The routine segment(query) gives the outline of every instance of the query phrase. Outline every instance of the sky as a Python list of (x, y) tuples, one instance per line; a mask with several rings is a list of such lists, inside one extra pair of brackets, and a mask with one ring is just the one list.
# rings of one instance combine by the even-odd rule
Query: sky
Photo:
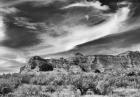
[(139, 0), (1, 0), (0, 3), (0, 73), (14, 72), (18, 72), (20, 67), (27, 64), (28, 59), (32, 56), (38, 55), (47, 58), (59, 56), (59, 57), (64, 56), (69, 56), (76, 52), (80, 52), (87, 55), (102, 54), (117, 54), (125, 51), (132, 50), (132, 51), (139, 50), (140, 44), (139, 32), (140, 28), (140, 21), (139, 17), (140, 15), (139, 11), (140, 7), (140, 3)]

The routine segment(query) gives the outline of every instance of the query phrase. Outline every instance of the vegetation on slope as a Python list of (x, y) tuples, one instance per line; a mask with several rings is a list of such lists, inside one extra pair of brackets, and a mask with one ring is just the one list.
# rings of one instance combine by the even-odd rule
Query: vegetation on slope
[[(82, 97), (91, 95), (91, 97), (96, 97), (95, 95), (105, 97), (140, 97), (140, 92), (139, 94), (140, 86), (140, 69), (136, 66), (124, 68), (120, 67), (113, 68), (106, 68), (103, 72), (97, 69), (93, 70), (91, 69), (90, 62), (87, 61), (87, 57), (79, 53), (78, 53), (70, 60), (62, 58), (58, 61), (57, 59), (49, 60), (44, 60), (35, 62), (38, 57), (35, 58), (35, 61), (34, 60), (30, 60), (30, 64), (35, 68), (30, 70), (28, 71), (29, 72), (10, 74), (4, 74), (0, 76), (0, 97)], [(47, 69), (47, 71), (41, 71), (37, 70), (37, 65), (44, 67), (44, 63), (46, 65), (50, 64), (49, 65), (50, 68), (52, 64), (53, 69)], [(47, 64), (42, 62), (47, 62), (49, 63)], [(55, 61), (55, 64), (52, 63)], [(23, 67), (26, 68), (27, 70), (27, 67)], [(35, 67), (34, 66), (35, 63)]]

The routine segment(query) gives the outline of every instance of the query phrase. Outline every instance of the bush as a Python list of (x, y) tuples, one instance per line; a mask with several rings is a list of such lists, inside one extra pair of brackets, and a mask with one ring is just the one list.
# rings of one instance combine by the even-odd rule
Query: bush
[(70, 77), (70, 84), (72, 85), (77, 89), (79, 89), (82, 95), (86, 94), (86, 93), (89, 89), (93, 91), (94, 93), (99, 94), (99, 92), (96, 88), (96, 86), (98, 81), (97, 76), (93, 73), (80, 73), (82, 74), (72, 75)]
[(112, 89), (119, 88), (132, 88), (139, 89), (140, 87), (140, 80), (139, 71), (134, 69), (135, 68), (130, 68), (132, 69), (118, 69), (117, 71), (117, 69), (113, 71), (107, 71), (104, 75), (103, 73), (102, 80), (100, 80), (97, 86), (97, 87), (101, 92), (101, 93), (105, 95), (106, 94), (108, 94), (112, 92), (114, 90)]
[(50, 93), (47, 93), (44, 89), (44, 87), (37, 85), (23, 85), (19, 87), (16, 92), (14, 92), (15, 97), (17, 96), (20, 97), (51, 97)]
[(10, 77), (9, 79), (5, 79), (1, 78), (0, 81), (0, 93), (4, 95), (10, 93), (11, 92), (21, 84), (21, 80), (18, 78)]
[(31, 83), (37, 85), (53, 85), (57, 86), (58, 84), (58, 86), (65, 85), (68, 78), (67, 77), (67, 72), (63, 71), (54, 71), (52, 72), (44, 73), (40, 73), (40, 74), (36, 76), (31, 79)]
[(21, 75), (21, 83), (24, 84), (22, 83), (26, 84), (30, 84), (30, 80), (36, 75), (23, 74), (25, 75)]

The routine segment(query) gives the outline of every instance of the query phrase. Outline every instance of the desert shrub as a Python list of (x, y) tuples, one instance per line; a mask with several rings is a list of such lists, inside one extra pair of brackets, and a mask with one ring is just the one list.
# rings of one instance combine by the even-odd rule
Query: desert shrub
[(57, 85), (55, 86), (60, 85), (65, 85), (66, 84), (67, 76), (67, 72), (63, 71), (52, 71), (54, 72), (49, 72), (42, 74), (44, 73), (40, 73), (40, 74), (36, 76), (31, 79), (31, 83), (37, 85)]
[(100, 94), (105, 95), (110, 93), (111, 91), (112, 93), (112, 82), (110, 81), (99, 81), (97, 87), (96, 87), (100, 92)]
[(26, 83), (29, 84), (30, 84), (30, 79), (34, 76), (32, 75), (27, 75), (29, 74), (24, 75), (16, 73), (12, 74), (5, 74), (1, 76), (0, 81), (0, 94), (4, 94), (3, 95), (13, 92), (17, 87), (18, 89), (18, 85), (19, 86)]
[(30, 84), (31, 77), (32, 78), (36, 75), (24, 74), (22, 75), (21, 76), (21, 83), (24, 84)]
[(120, 69), (117, 70), (117, 69), (113, 71), (108, 71), (104, 74), (103, 75), (102, 80), (100, 80), (97, 86), (98, 89), (100, 90), (101, 94), (105, 94), (103, 95), (111, 93), (113, 89), (118, 88), (139, 88), (140, 86), (140, 80), (139, 71), (133, 68), (130, 69), (122, 69), (118, 70)]
[(83, 70), (79, 67), (81, 66), (73, 65), (71, 67), (70, 65), (69, 72), (71, 74), (80, 74), (82, 71)]
[(21, 84), (21, 80), (22, 79), (18, 78), (11, 77), (7, 79), (1, 78), (0, 81), (0, 93), (4, 95), (9, 93), (10, 92), (11, 92)]
[(55, 64), (57, 65), (57, 68), (65, 68), (63, 69), (68, 70), (70, 66), (69, 61), (66, 59), (62, 57), (62, 58), (59, 59), (59, 64)]
[(97, 82), (97, 76), (93, 73), (80, 73), (82, 74), (71, 75), (70, 78), (70, 84), (72, 85), (77, 89), (79, 89), (82, 95), (86, 94), (87, 90), (89, 90), (89, 89), (93, 91), (95, 93), (99, 94), (99, 92), (96, 88)]
[(14, 95), (15, 94), (10, 93), (5, 95), (0, 95), (0, 97), (18, 97)]
[(49, 79), (47, 78), (48, 74), (40, 74), (38, 75), (34, 76), (36, 77), (31, 78), (31, 83), (37, 85), (48, 85), (51, 81), (52, 79), (51, 78)]
[(102, 74), (102, 79), (100, 79), (97, 85), (97, 87), (99, 90), (101, 94), (105, 95), (111, 93), (114, 88), (127, 87), (129, 83), (127, 82), (125, 74), (126, 71), (116, 70), (117, 71), (113, 70), (115, 71), (106, 71), (106, 73)]
[(72, 90), (71, 86), (66, 86), (68, 87), (61, 87), (55, 92), (53, 93), (57, 96), (55, 97), (80, 97), (75, 93), (76, 92)]
[(56, 91), (57, 89), (57, 87), (53, 85), (48, 85), (46, 86), (45, 87), (45, 91), (48, 92), (52, 93)]
[(51, 97), (51, 94), (46, 92), (45, 92), (43, 87), (38, 85), (27, 85), (25, 84), (21, 86), (17, 89), (18, 90), (14, 92), (15, 97), (17, 96), (18, 97)]

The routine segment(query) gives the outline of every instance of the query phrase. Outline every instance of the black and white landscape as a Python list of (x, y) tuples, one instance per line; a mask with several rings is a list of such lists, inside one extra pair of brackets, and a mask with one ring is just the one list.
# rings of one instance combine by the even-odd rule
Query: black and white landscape
[(0, 72), (15, 72), (15, 69), (19, 67), (19, 64), (24, 64), (28, 58), (32, 56), (37, 55), (49, 58), (50, 57), (70, 56), (72, 54), (76, 52), (81, 52), (88, 55), (95, 54), (118, 54), (118, 53), (130, 50), (139, 50), (139, 1), (137, 0), (86, 0), (27, 0), (1, 0), (0, 3), (0, 53), (1, 51), (0, 58), (1, 62), (0, 63)]
[[(41, 78), (42, 77), (44, 78), (46, 74), (51, 77), (51, 75), (56, 74), (62, 72), (69, 73), (63, 76), (70, 80), (61, 80), (63, 81), (67, 81), (58, 85), (67, 87), (69, 82), (69, 88), (80, 89), (81, 96), (68, 96), (71, 97), (84, 97), (87, 93), (88, 90), (93, 92), (98, 95), (103, 95), (100, 97), (122, 97), (115, 94), (110, 96), (108, 95), (115, 91), (107, 92), (112, 89), (116, 89), (121, 88), (121, 89), (128, 88), (125, 90), (129, 91), (128, 87), (135, 90), (129, 90), (137, 93), (138, 96), (126, 95), (123, 97), (139, 97), (140, 94), (138, 94), (140, 82), (139, 81), (140, 72), (139, 68), (140, 64), (140, 14), (140, 0), (0, 0), (0, 73), (19, 73), (16, 75), (7, 75), (1, 76), (0, 82), (5, 82), (5, 78), (10, 77), (21, 79), (27, 79), (18, 83), (14, 83), (17, 87), (12, 86), (11, 90), (3, 90), (1, 83), (0, 86), (0, 94), (7, 94), (7, 91), (11, 92), (15, 94), (19, 94), (26, 91), (16, 91), (16, 89), (23, 90), (31, 87), (26, 84), (42, 85), (46, 85), (45, 81), (44, 83), (38, 80), (46, 80)], [(91, 88), (90, 85), (78, 86), (75, 84), (78, 80), (82, 85), (85, 83), (89, 83), (93, 85)], [(71, 81), (70, 78), (75, 77), (75, 73), (77, 74), (78, 71), (79, 76), (77, 80)], [(83, 83), (81, 81), (82, 77), (86, 79), (87, 76), (90, 77), (88, 81)], [(6, 96), (9, 97), (24, 97), (26, 95), (20, 96)], [(54, 94), (59, 91), (57, 89), (53, 89)], [(126, 82), (134, 79), (135, 83)], [(50, 97), (52, 96), (36, 96), (39, 97)], [(34, 95), (29, 96), (29, 95), (25, 97), (35, 97)], [(89, 82), (95, 82), (101, 82), (100, 84)], [(100, 85), (104, 83), (104, 87)], [(52, 83), (48, 82), (49, 86)], [(10, 78), (10, 81), (6, 83), (12, 82)], [(21, 84), (26, 85), (22, 87)], [(109, 82), (106, 80), (112, 80)], [(57, 97), (56, 95), (52, 97)], [(34, 74), (38, 76), (32, 75)], [(107, 90), (103, 89), (106, 88)]]

